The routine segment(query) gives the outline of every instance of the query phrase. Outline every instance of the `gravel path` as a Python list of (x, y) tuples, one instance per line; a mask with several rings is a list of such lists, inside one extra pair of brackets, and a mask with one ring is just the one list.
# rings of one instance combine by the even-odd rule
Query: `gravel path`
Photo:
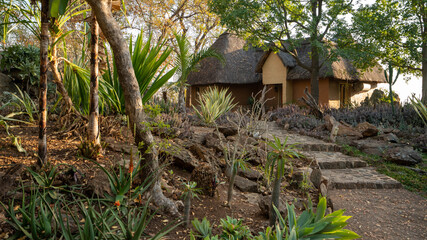
[(423, 240), (427, 239), (427, 199), (404, 189), (344, 189), (342, 190), (334, 190), (327, 192), (333, 203), (334, 210), (343, 208), (346, 209), (345, 215), (354, 216), (348, 220), (349, 223), (348, 228), (362, 236), (362, 239), (369, 239), (402, 240), (406, 239), (411, 240)]

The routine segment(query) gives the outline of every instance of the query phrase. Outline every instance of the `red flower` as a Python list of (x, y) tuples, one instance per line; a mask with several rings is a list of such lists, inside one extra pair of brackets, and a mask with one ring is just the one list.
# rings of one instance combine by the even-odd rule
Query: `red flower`
[(114, 203), (114, 207), (115, 206), (119, 207), (120, 205), (120, 201), (118, 200)]

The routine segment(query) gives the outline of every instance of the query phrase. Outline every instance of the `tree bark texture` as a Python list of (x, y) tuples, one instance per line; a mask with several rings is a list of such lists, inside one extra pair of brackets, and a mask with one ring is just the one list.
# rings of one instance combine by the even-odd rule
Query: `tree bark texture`
[(189, 192), (186, 199), (185, 198), (184, 211), (184, 220), (186, 228), (189, 228), (190, 226), (190, 216), (191, 210), (191, 195)]
[(423, 18), (422, 42), (422, 102), (427, 105), (427, 16), (425, 6), (423, 3), (421, 8), (423, 15), (422, 20)]
[(100, 135), (98, 119), (99, 117), (99, 99), (98, 90), (99, 86), (98, 77), (99, 72), (98, 61), (98, 55), (99, 33), (99, 27), (96, 18), (96, 16), (92, 13), (91, 26), (91, 50), (90, 69), (91, 73), (90, 80), (90, 100), (89, 113), (88, 136), (88, 140), (95, 145), (100, 145)]
[(237, 175), (237, 170), (235, 170), (233, 169), (230, 177), (228, 189), (227, 204), (229, 206), (231, 206), (231, 202), (233, 193), (234, 184), (236, 175)]
[(186, 114), (186, 110), (185, 97), (185, 84), (183, 83), (182, 82), (179, 90), (178, 101), (179, 113), (181, 113)]
[(152, 186), (151, 192), (153, 200), (158, 206), (163, 208), (173, 214), (178, 215), (178, 211), (174, 203), (163, 195), (160, 184), (160, 180), (158, 154), (153, 137), (150, 130), (143, 124), (146, 118), (143, 108), (142, 99), (139, 89), (138, 83), (134, 72), (128, 46), (123, 36), (120, 28), (113, 16), (109, 4), (109, 0), (85, 0), (88, 2), (96, 16), (99, 25), (104, 35), (112, 48), (118, 71), (119, 81), (124, 93), (126, 113), (128, 114), (131, 128), (136, 130), (134, 131), (135, 142), (139, 147), (145, 161), (143, 162), (147, 167), (143, 169), (142, 177), (150, 175), (156, 178)]
[(41, 29), (40, 52), (40, 72), (39, 95), (39, 128), (38, 151), (38, 164), (43, 165), (47, 163), (47, 139), (46, 135), (47, 121), (47, 79), (48, 57), (49, 33), (49, 19), (48, 15), (49, 7), (49, 0), (41, 0)]
[(74, 106), (71, 99), (68, 94), (68, 93), (63, 84), (60, 73), (58, 69), (57, 50), (55, 43), (57, 39), (57, 37), (52, 37), (51, 54), (51, 59), (49, 63), (50, 69), (52, 70), (54, 81), (60, 94), (62, 95), (62, 99), (64, 103), (65, 107), (65, 112), (68, 113), (74, 111), (75, 111)]

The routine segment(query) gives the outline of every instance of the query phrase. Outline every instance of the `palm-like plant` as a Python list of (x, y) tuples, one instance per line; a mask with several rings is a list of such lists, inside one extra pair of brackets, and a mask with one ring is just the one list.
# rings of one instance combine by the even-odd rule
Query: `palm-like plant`
[(184, 200), (184, 221), (186, 225), (187, 229), (190, 225), (190, 217), (191, 201), (194, 197), (198, 197), (198, 194), (202, 191), (198, 188), (196, 188), (197, 184), (196, 182), (190, 182), (186, 183), (183, 183), (183, 188), (184, 186), (182, 197)]
[(287, 144), (287, 137), (283, 143), (282, 143), (280, 139), (275, 136), (273, 141), (266, 143), (273, 149), (268, 153), (266, 166), (265, 168), (266, 172), (266, 176), (270, 178), (274, 178), (273, 188), (272, 195), (272, 201), (270, 211), (270, 225), (274, 225), (277, 218), (277, 214), (273, 211), (274, 207), (279, 207), (280, 188), (282, 179), (285, 173), (285, 167), (290, 159), (295, 157), (299, 158), (300, 154), (296, 150), (296, 144)]
[(178, 105), (180, 113), (186, 113), (185, 104), (185, 99), (184, 94), (188, 75), (197, 68), (197, 65), (202, 59), (210, 57), (214, 57), (221, 61), (221, 63), (225, 63), (225, 58), (221, 54), (216, 51), (212, 49), (204, 49), (196, 53), (191, 53), (190, 50), (191, 46), (187, 38), (183, 34), (182, 36), (177, 33), (174, 33), (177, 45), (176, 57), (175, 61), (175, 65), (179, 69), (177, 69), (179, 76), (177, 83), (179, 87)]

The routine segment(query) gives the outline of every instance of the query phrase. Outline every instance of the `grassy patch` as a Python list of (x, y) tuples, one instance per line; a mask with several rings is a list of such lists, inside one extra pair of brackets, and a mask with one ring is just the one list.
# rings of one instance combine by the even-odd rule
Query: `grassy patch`
[[(370, 166), (376, 167), (377, 171), (381, 173), (391, 177), (402, 183), (406, 189), (415, 192), (419, 192), (422, 196), (427, 197), (427, 175), (422, 174), (415, 171), (408, 167), (384, 161), (380, 156), (368, 154), (362, 152), (356, 148), (344, 144), (344, 150), (346, 154), (358, 157), (360, 157), (366, 161), (367, 161)], [(414, 169), (418, 169), (427, 172), (427, 154), (423, 154), (423, 163), (412, 167)]]

